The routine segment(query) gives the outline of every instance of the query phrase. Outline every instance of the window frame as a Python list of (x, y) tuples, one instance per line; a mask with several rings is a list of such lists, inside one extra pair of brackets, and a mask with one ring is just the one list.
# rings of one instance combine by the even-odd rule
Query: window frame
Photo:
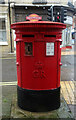
[(6, 41), (0, 41), (0, 45), (8, 45), (7, 38), (7, 32), (6, 27), (7, 29), (7, 23), (6, 25), (7, 21), (7, 15), (0, 15), (0, 19), (4, 18), (5, 20), (5, 29), (0, 29), (0, 31), (5, 31), (6, 33)]

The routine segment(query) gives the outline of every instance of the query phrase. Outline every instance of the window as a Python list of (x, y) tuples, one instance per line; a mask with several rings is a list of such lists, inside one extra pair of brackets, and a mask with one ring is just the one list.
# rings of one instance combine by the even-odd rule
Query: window
[(0, 0), (0, 4), (5, 4), (5, 0)]
[(5, 42), (7, 42), (6, 35), (6, 22), (4, 17), (2, 18), (0, 18), (0, 43)]

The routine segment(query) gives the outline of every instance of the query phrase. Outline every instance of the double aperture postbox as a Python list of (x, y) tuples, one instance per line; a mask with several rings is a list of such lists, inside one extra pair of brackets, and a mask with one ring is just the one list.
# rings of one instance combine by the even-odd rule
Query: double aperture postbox
[(15, 30), (16, 36), (15, 42), (16, 41), (17, 63), (16, 61), (17, 67), (17, 73), (18, 85), (17, 89), (18, 93), (17, 92), (18, 98), (18, 106), (23, 109), (36, 112), (41, 112), (53, 110), (59, 108), (60, 104), (60, 75), (61, 57), (61, 50), (60, 46), (62, 41), (61, 39), (62, 35), (62, 30), (66, 28), (66, 25), (65, 25), (61, 23), (44, 21), (35, 21), (33, 22), (28, 21), (24, 22), (21, 22), (12, 24), (11, 27), (11, 28)]

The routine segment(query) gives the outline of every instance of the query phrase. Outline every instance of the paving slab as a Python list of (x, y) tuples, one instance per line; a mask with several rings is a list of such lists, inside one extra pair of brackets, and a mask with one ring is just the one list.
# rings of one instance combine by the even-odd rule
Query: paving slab
[(36, 112), (38, 113), (34, 112), (31, 112), (20, 109), (17, 105), (17, 97), (16, 93), (13, 97), (12, 101), (11, 110), (11, 118), (33, 118), (38, 119), (43, 118), (41, 119), (53, 118), (58, 119), (62, 118), (66, 118), (68, 120), (73, 119), (74, 120), (73, 116), (67, 104), (62, 95), (61, 96), (61, 105), (59, 109), (48, 112)]
[[(13, 98), (14, 92), (16, 95), (17, 91), (17, 87), (15, 86), (2, 86), (2, 117), (5, 118), (10, 118), (11, 110), (12, 96)], [(1, 106), (0, 105), (0, 107), (1, 107)]]

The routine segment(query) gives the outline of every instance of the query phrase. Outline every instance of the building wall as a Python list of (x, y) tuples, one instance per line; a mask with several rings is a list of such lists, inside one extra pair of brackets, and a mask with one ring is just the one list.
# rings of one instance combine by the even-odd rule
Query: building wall
[[(47, 2), (47, 4), (63, 4), (66, 5), (69, 2), (73, 3), (73, 0), (44, 0), (45, 1), (45, 4)], [(24, 2), (25, 4), (30, 4), (34, 2), (38, 3), (38, 2), (42, 2), (43, 0), (28, 0), (28, 1), (27, 0), (21, 0), (21, 1), (20, 0), (10, 0), (10, 2), (14, 2), (19, 4), (23, 4)], [(5, 0), (5, 1), (7, 4), (8, 0)], [(38, 1), (38, 2), (37, 1)]]
[[(76, 14), (75, 12), (74, 21), (74, 27), (75, 33), (76, 31)], [(74, 4), (75, 8), (76, 10), (76, 0)], [(75, 39), (76, 37), (76, 33), (75, 34)]]
[(47, 21), (48, 19), (47, 20), (48, 14), (47, 16), (48, 11), (46, 10), (50, 7), (45, 7), (45, 10), (44, 7), (35, 7), (31, 6), (30, 8), (28, 5), (27, 9), (24, 7), (16, 7), (15, 10), (15, 22), (16, 22), (26, 21), (26, 16), (28, 16), (30, 14), (34, 13), (40, 15), (38, 16), (42, 16), (42, 20)]
[[(4, 5), (1, 6), (0, 4), (0, 12), (1, 10), (0, 15), (1, 18), (5, 18), (6, 30), (6, 42), (0, 42), (0, 47), (1, 45), (0, 49), (0, 53), (4, 54), (10, 52), (11, 49), (10, 44), (10, 28), (9, 17), (8, 10), (8, 6)], [(13, 50), (14, 48), (14, 43), (13, 45)]]
[[(35, 13), (39, 15), (40, 16), (42, 16), (42, 20), (44, 21), (48, 21), (47, 16), (48, 18), (47, 12), (48, 14), (48, 8), (49, 10), (50, 6), (44, 6), (46, 7), (37, 6), (39, 7), (35, 6), (26, 6), (28, 7), (24, 6), (24, 7), (15, 6), (15, 22), (27, 21), (26, 20), (26, 16), (28, 16), (30, 14)], [(67, 22), (66, 27), (68, 28), (64, 30), (62, 35), (63, 43), (62, 41), (62, 46), (64, 46), (69, 45), (70, 47), (72, 38), (71, 31), (72, 27), (71, 26), (73, 25), (69, 25)], [(67, 14), (68, 16), (73, 17), (73, 13), (70, 11), (68, 11)]]
[[(11, 23), (20, 22), (22, 21), (26, 21), (26, 16), (32, 13), (35, 13), (39, 15), (40, 16), (42, 16), (42, 20), (47, 21), (47, 15), (48, 11), (46, 10), (50, 7), (45, 5), (49, 4), (47, 5), (55, 4), (59, 4), (68, 5), (66, 4), (70, 1), (72, 4), (73, 2), (73, 0), (63, 0), (65, 1), (61, 0), (46, 0), (47, 2), (47, 4), (42, 4), (46, 6), (44, 7), (39, 7), (37, 3), (37, 8), (36, 5), (34, 5), (30, 7), (30, 6), (27, 7), (24, 5), (31, 4), (31, 6), (34, 1), (35, 3), (35, 0), (27, 0), (29, 1), (25, 0), (20, 0), (22, 1), (18, 0), (11, 0), (9, 1), (11, 2), (15, 2), (13, 3), (11, 3), (11, 10), (10, 8), (11, 16)], [(8, 2), (9, 0), (5, 0), (6, 5), (2, 5), (2, 7), (0, 3), (0, 11), (2, 11), (2, 16), (4, 13), (7, 17), (6, 27), (7, 35), (7, 45), (2, 45), (2, 48), (0, 48), (0, 51), (4, 53), (12, 51), (11, 50), (10, 35), (10, 26), (9, 19), (8, 6)], [(63, 39), (64, 39), (63, 43), (64, 47), (66, 45), (66, 41), (65, 40), (66, 36), (65, 31), (67, 30), (63, 31)], [(16, 35), (12, 34), (12, 47), (14, 51), (14, 36)], [(71, 16), (72, 16), (72, 12), (69, 12), (68, 15)], [(20, 5), (20, 7), (18, 6), (14, 6), (14, 3), (15, 5), (18, 4)], [(24, 6), (23, 8), (21, 5), (22, 3)], [(13, 31), (12, 29), (12, 33), (14, 33)], [(42, 0), (38, 0), (40, 1)]]

